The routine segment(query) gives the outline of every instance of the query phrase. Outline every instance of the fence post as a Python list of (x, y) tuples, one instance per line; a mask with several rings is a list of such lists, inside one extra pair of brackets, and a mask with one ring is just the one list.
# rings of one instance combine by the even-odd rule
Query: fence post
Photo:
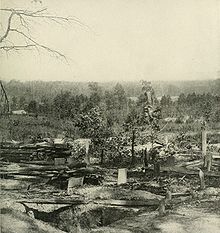
[(205, 125), (205, 122), (204, 125), (202, 127), (202, 153), (204, 161), (204, 168), (208, 167), (207, 166), (207, 158), (206, 154), (208, 153), (206, 153), (207, 147), (207, 133)]

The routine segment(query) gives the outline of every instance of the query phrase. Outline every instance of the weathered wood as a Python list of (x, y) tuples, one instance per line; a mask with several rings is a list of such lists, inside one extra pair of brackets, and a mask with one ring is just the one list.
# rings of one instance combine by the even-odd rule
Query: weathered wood
[(41, 166), (48, 165), (50, 166), (54, 164), (54, 162), (52, 161), (36, 160), (38, 161), (29, 161), (21, 160), (20, 162), (24, 164), (39, 165)]
[(220, 154), (218, 153), (219, 154), (215, 153), (211, 153), (213, 158), (214, 159), (219, 160), (220, 158)]
[(29, 169), (19, 169), (10, 171), (4, 170), (0, 170), (0, 175), (36, 175), (49, 174), (47, 173), (52, 174), (56, 174), (59, 172), (57, 171), (68, 170), (64, 167), (60, 167), (59, 169), (54, 169), (56, 168), (52, 169), (52, 168), (47, 170), (45, 169), (33, 169), (35, 168)]
[(41, 190), (39, 189), (35, 190), (37, 189), (31, 190), (32, 189), (28, 190), (28, 193), (45, 194), (55, 194), (60, 193), (60, 190), (51, 190), (53, 191), (47, 190)]
[(20, 199), (22, 200), (17, 200), (17, 203), (29, 203), (46, 204), (69, 204), (74, 205), (85, 204), (87, 203), (83, 200), (77, 199), (79, 200), (75, 199), (76, 200), (70, 199)]
[(206, 129), (203, 129), (202, 132), (202, 152), (203, 156), (206, 156), (207, 142), (207, 133)]
[(207, 170), (208, 172), (211, 171), (212, 163), (212, 157), (211, 159), (207, 159)]
[(212, 166), (215, 166), (220, 167), (220, 161), (216, 161), (218, 160), (212, 162)]
[(164, 216), (166, 213), (166, 208), (165, 210), (166, 206), (166, 202), (165, 199), (162, 199), (159, 204), (158, 211), (159, 212), (159, 216)]
[(11, 151), (2, 151), (1, 149), (1, 156), (12, 155), (16, 156), (19, 155), (30, 155), (34, 152), (26, 151), (21, 151), (17, 150), (13, 151), (9, 150)]
[(172, 193), (172, 196), (173, 198), (180, 197), (190, 196), (192, 194), (190, 192), (187, 192), (183, 193)]
[(198, 173), (200, 180), (200, 188), (202, 191), (205, 187), (204, 173), (201, 169), (198, 169), (199, 171), (199, 175)]
[(50, 178), (55, 175), (53, 174), (37, 173), (11, 173), (7, 172), (9, 173), (0, 173), (0, 177), (6, 179), (12, 179), (10, 178), (17, 179), (35, 179), (46, 178)]
[(181, 163), (175, 166), (179, 167), (184, 167), (194, 165), (198, 165), (203, 161), (201, 160), (195, 160), (194, 161), (184, 162)]
[(159, 200), (155, 199), (148, 200), (144, 201), (136, 200), (117, 200), (112, 199), (108, 200), (95, 200), (94, 203), (97, 204), (107, 205), (118, 206), (157, 206), (159, 204)]
[[(189, 175), (198, 175), (198, 170), (190, 170), (183, 167), (179, 167), (175, 166), (173, 167), (161, 167), (161, 172), (170, 172), (182, 174)], [(207, 177), (220, 177), (220, 172), (214, 172), (212, 171), (208, 172), (206, 171), (204, 172)]]
[(54, 171), (65, 170), (63, 169), (68, 170), (68, 167), (64, 165), (60, 165), (58, 166), (40, 166), (36, 167), (38, 166), (32, 167), (31, 166), (29, 167), (22, 168), (19, 170), (24, 172), (25, 171)]
[(91, 174), (96, 174), (100, 173), (98, 174), (104, 173), (104, 170), (102, 168), (98, 167), (79, 167), (81, 168), (71, 170), (67, 170), (66, 173), (69, 174), (76, 174), (80, 175)]

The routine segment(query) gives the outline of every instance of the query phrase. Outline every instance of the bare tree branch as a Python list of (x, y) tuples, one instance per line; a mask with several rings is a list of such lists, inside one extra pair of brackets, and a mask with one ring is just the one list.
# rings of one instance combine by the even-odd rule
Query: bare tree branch
[(11, 24), (12, 18), (14, 15), (14, 13), (12, 12), (9, 17), (8, 20), (7, 24), (8, 22), (7, 28), (5, 34), (1, 37), (0, 38), (0, 43), (6, 38), (7, 38), (8, 35), (10, 31)]
[(32, 44), (28, 44), (30, 45), (16, 45), (12, 46), (14, 45), (10, 46), (0, 46), (0, 50), (1, 49), (6, 51), (15, 50), (27, 49), (31, 47), (36, 47), (36, 45)]
[(4, 11), (13, 13), (17, 15), (22, 15), (27, 17), (38, 18), (53, 20), (57, 20), (65, 22), (68, 22), (73, 21), (79, 25), (84, 27), (88, 27), (88, 26), (84, 24), (76, 17), (67, 17), (57, 16), (46, 14), (41, 14), (46, 11), (47, 11), (47, 8), (44, 8), (40, 10), (36, 11), (35, 11), (19, 10), (11, 8), (11, 9), (6, 8), (2, 8), (1, 11)]
[[(46, 14), (47, 9), (45, 8), (35, 11), (22, 10), (18, 9), (8, 8), (2, 8), (4, 9), (0, 9), (0, 11), (8, 12), (10, 13), (7, 22), (7, 27), (5, 32), (0, 38), (0, 50), (8, 51), (13, 50), (19, 50), (24, 49), (35, 48), (39, 51), (39, 48), (43, 49), (50, 53), (54, 54), (57, 58), (59, 57), (64, 59), (67, 60), (65, 56), (65, 55), (58, 51), (42, 44), (36, 41), (30, 34), (30, 26), (28, 23), (29, 19), (33, 18), (38, 19), (47, 19), (49, 20), (60, 24), (68, 22), (73, 21), (79, 25), (84, 27), (87, 26), (80, 22), (80, 20), (74, 17), (65, 17), (53, 15)], [(26, 45), (12, 45), (7, 43), (7, 38), (11, 32), (21, 35), (26, 43)], [(19, 24), (24, 28), (19, 30), (19, 27), (13, 28), (12, 27), (12, 19), (16, 16), (17, 16), (19, 20)]]
[(40, 44), (34, 40), (30, 37), (28, 36), (24, 33), (16, 29), (12, 29), (9, 31), (14, 32), (16, 32), (24, 37), (33, 43), (33, 45), (37, 46), (38, 47), (43, 48), (43, 49), (48, 51), (49, 52), (54, 53), (58, 58), (59, 56), (65, 59), (66, 60), (65, 54), (64, 56), (62, 53), (61, 53), (48, 47), (41, 44)]

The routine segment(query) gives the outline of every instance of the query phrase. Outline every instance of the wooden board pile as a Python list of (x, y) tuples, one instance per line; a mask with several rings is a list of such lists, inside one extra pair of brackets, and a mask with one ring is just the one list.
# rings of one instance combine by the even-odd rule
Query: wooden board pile
[(57, 157), (62, 158), (66, 158), (71, 155), (71, 152), (69, 148), (65, 145), (59, 145), (47, 143), (35, 143), (37, 144), (17, 145), (7, 145), (1, 144), (0, 148), (1, 160), (6, 161), (15, 162), (28, 161), (41, 160), (46, 161), (50, 161), (55, 160), (53, 159)]

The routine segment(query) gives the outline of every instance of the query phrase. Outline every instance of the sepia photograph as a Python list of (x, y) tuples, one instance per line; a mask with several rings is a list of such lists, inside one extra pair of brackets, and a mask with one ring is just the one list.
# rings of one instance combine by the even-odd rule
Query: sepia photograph
[(209, 233), (220, 233), (220, 0), (0, 0), (0, 199), (0, 233)]

